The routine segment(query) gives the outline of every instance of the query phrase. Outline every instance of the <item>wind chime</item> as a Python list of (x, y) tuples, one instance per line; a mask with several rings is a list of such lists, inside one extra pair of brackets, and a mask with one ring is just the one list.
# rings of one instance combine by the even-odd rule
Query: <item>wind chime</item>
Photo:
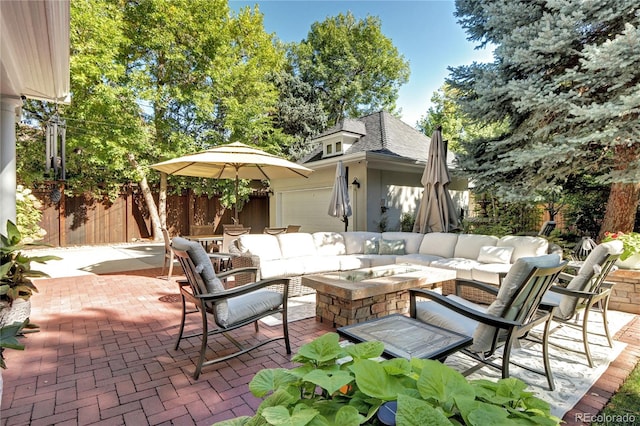
[[(65, 163), (66, 151), (66, 122), (60, 119), (58, 111), (48, 120), (45, 131), (46, 146), (45, 149), (45, 173), (55, 181), (61, 183), (65, 181), (66, 177)], [(54, 183), (50, 196), (52, 202), (57, 203), (60, 201), (62, 195), (58, 183)]]

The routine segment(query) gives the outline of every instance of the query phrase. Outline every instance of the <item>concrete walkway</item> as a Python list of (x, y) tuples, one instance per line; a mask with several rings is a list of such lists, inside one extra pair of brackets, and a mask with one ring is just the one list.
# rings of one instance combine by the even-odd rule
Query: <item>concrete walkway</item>
[(31, 268), (47, 273), (51, 278), (55, 278), (94, 274), (98, 275), (109, 274), (125, 271), (134, 271), (162, 267), (164, 258), (164, 243), (151, 243), (141, 242), (137, 243), (93, 246), (81, 246), (61, 248), (49, 248), (28, 250), (28, 256), (37, 256), (54, 255), (62, 258), (62, 260), (50, 261), (45, 264), (33, 263)]

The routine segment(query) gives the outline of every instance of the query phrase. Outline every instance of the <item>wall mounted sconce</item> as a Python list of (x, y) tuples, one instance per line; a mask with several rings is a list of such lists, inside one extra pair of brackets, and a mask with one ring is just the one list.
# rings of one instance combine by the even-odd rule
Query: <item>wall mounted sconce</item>
[(385, 214), (388, 209), (387, 205), (387, 201), (385, 198), (381, 198), (380, 203), (381, 214)]
[(360, 182), (359, 182), (358, 178), (354, 178), (353, 182), (352, 180), (352, 185), (356, 186), (358, 188), (362, 187), (361, 186)]

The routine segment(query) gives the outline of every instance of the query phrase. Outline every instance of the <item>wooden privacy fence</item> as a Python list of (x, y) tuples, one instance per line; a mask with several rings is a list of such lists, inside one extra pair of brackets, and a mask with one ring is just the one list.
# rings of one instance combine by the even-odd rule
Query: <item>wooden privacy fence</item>
[[(148, 210), (141, 193), (134, 191), (123, 192), (114, 202), (107, 200), (99, 201), (86, 196), (70, 197), (63, 195), (58, 203), (53, 203), (48, 192), (33, 192), (42, 201), (44, 206), (41, 227), (48, 232), (42, 243), (56, 247), (121, 243), (151, 238), (151, 226)], [(191, 225), (213, 225), (216, 213), (220, 208), (219, 197), (196, 196), (189, 191), (181, 195), (171, 195), (167, 197), (167, 226), (171, 235), (188, 235)], [(266, 194), (252, 195), (239, 214), (239, 221), (244, 225), (261, 232), (269, 223), (269, 200)], [(227, 209), (224, 213), (217, 229), (211, 232), (222, 234), (222, 224), (232, 223), (233, 209)]]

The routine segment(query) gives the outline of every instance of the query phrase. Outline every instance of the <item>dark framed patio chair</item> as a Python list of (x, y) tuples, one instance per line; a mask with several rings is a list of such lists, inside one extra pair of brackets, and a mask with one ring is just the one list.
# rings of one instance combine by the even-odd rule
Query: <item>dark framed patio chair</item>
[[(509, 377), (509, 363), (545, 376), (550, 390), (555, 388), (553, 377), (549, 361), (547, 339), (551, 322), (552, 312), (539, 309), (542, 297), (566, 265), (556, 254), (542, 256), (518, 259), (504, 279), (499, 289), (474, 281), (460, 280), (456, 281), (456, 286), (470, 286), (496, 295), (496, 300), (488, 307), (475, 304), (455, 295), (444, 296), (433, 291), (418, 289), (410, 289), (410, 316), (419, 320), (472, 337), (473, 341), (472, 345), (460, 351), (478, 363), (463, 373), (467, 375), (486, 365), (498, 369), (504, 378)], [(520, 339), (527, 338), (530, 330), (542, 324), (544, 328), (544, 334), (541, 340), (536, 340), (542, 347), (544, 371), (538, 370), (511, 359), (512, 349), (517, 346)], [(420, 301), (419, 298), (426, 298), (430, 301)], [(501, 357), (502, 363), (496, 362)]]
[(287, 232), (287, 228), (285, 227), (265, 227), (263, 231), (263, 233), (272, 235), (276, 235)]
[[(246, 268), (229, 271), (216, 275), (209, 256), (199, 243), (176, 237), (172, 241), (174, 253), (183, 269), (186, 279), (178, 282), (182, 304), (182, 314), (175, 349), (178, 350), (183, 339), (197, 337), (201, 339), (200, 351), (193, 378), (198, 379), (203, 367), (230, 359), (277, 340), (284, 339), (286, 353), (291, 354), (287, 318), (287, 303), (289, 280), (285, 278), (277, 278), (250, 283), (227, 290), (222, 283), (238, 272), (258, 274), (256, 268)], [(253, 344), (242, 345), (229, 332), (254, 323), (255, 332), (259, 333), (258, 319), (278, 313), (282, 314), (282, 335), (260, 339)], [(207, 359), (209, 337), (223, 335), (236, 346), (238, 350), (212, 359)], [(184, 334), (187, 315), (200, 313), (201, 330), (188, 335)], [(195, 309), (187, 310), (187, 303), (195, 304)], [(267, 290), (266, 286), (275, 286), (279, 291)]]
[[(584, 353), (591, 368), (593, 364), (588, 337), (589, 314), (593, 311), (601, 313), (603, 320), (603, 328), (610, 348), (613, 344), (608, 325), (607, 313), (609, 301), (614, 283), (606, 281), (608, 274), (616, 269), (615, 263), (623, 251), (623, 244), (619, 241), (611, 241), (597, 245), (589, 254), (575, 275), (564, 273), (560, 274), (557, 283), (552, 286), (543, 298), (541, 308), (549, 310), (553, 309), (553, 320), (559, 325), (552, 332), (563, 326), (570, 326), (581, 330)], [(551, 344), (567, 350), (573, 350), (556, 342), (557, 339), (552, 339)], [(579, 319), (582, 312), (582, 320)]]

